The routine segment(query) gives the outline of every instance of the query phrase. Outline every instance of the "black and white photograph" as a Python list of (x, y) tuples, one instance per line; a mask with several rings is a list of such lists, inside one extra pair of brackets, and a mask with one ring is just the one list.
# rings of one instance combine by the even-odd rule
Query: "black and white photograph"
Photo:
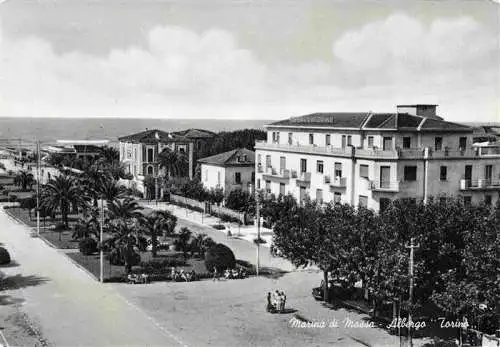
[(500, 0), (0, 0), (0, 347), (209, 347), (442, 347), (469, 346), (500, 347)]

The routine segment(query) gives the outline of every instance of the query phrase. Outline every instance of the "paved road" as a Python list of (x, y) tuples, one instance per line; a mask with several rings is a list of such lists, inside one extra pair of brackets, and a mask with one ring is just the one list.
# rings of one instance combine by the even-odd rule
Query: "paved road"
[(111, 285), (102, 285), (91, 279), (87, 273), (77, 267), (61, 253), (49, 247), (40, 239), (30, 237), (27, 227), (19, 224), (6, 215), (0, 204), (0, 240), (7, 248), (19, 266), (2, 269), (6, 276), (18, 284), (19, 289), (8, 293), (23, 301), (23, 311), (38, 325), (42, 327), (44, 336), (55, 346), (183, 346), (184, 343), (171, 334), (167, 329), (159, 325), (142, 311), (136, 308), (115, 291)]

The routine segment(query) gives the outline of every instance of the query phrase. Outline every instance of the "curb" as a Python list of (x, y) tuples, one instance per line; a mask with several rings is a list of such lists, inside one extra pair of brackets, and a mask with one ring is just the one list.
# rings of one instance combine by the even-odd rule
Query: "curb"
[(90, 271), (70, 257), (64, 252), (63, 252), (59, 249), (57, 249), (59, 253), (60, 253), (64, 254), (67, 259), (68, 259), (75, 265), (86, 273), (93, 279), (97, 282), (100, 283), (100, 280), (93, 274)]

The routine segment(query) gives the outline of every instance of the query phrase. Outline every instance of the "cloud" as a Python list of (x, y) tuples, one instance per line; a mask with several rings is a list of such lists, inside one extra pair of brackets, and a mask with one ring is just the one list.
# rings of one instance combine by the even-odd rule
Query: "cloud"
[(0, 34), (0, 114), (8, 116), (84, 116), (226, 118), (264, 118), (287, 117), (310, 112), (343, 110), (369, 110), (392, 111), (397, 103), (418, 102), (441, 103), (446, 118), (467, 121), (473, 113), (481, 112), (474, 118), (488, 121), (497, 114), (499, 53), (497, 38), (470, 17), (438, 19), (426, 24), (406, 14), (396, 13), (386, 18), (345, 32), (332, 43), (331, 61), (318, 60), (276, 64), (262, 62), (251, 50), (240, 47), (237, 38), (228, 31), (215, 28), (198, 33), (181, 27), (157, 26), (144, 34), (142, 45), (111, 49), (105, 56), (85, 54), (79, 51), (56, 53), (50, 43), (36, 37), (12, 39)]

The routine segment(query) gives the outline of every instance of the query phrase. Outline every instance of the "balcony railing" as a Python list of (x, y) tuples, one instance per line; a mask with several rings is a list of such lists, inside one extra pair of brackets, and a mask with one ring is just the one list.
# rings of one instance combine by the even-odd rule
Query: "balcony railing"
[(485, 179), (471, 180), (465, 179), (461, 179), (460, 182), (460, 190), (500, 190), (500, 180)]
[(256, 141), (255, 149), (274, 149), (285, 152), (293, 152), (330, 155), (344, 157), (353, 157), (371, 159), (385, 159), (389, 160), (402, 159), (419, 159), (434, 158), (438, 159), (445, 158), (467, 158), (489, 156), (500, 156), (500, 147), (471, 147), (464, 149), (454, 149), (444, 148), (440, 151), (433, 148), (401, 148), (386, 150), (374, 148), (356, 148), (351, 146), (341, 147), (308, 145), (297, 143), (293, 144), (283, 143), (271, 143), (264, 141)]
[(271, 167), (268, 167), (266, 170), (265, 175), (269, 177), (277, 178), (288, 179), (290, 178), (290, 170), (288, 169), (280, 169), (279, 171)]
[(306, 182), (310, 182), (311, 180), (311, 173), (309, 172), (300, 172), (297, 177), (297, 181)]
[(330, 186), (340, 188), (344, 188), (346, 187), (347, 179), (344, 177), (335, 177), (331, 180), (330, 185)]
[(256, 141), (255, 146), (256, 150), (261, 149), (277, 149), (281, 151), (290, 152), (297, 152), (304, 153), (333, 155), (337, 156), (350, 157), (353, 155), (353, 147), (348, 146), (344, 148), (329, 146), (324, 146), (306, 145), (298, 143), (293, 144), (283, 143), (270, 143), (266, 141)]
[(399, 192), (400, 188), (400, 183), (397, 181), (370, 181), (369, 188), (369, 189), (373, 191), (388, 192)]

